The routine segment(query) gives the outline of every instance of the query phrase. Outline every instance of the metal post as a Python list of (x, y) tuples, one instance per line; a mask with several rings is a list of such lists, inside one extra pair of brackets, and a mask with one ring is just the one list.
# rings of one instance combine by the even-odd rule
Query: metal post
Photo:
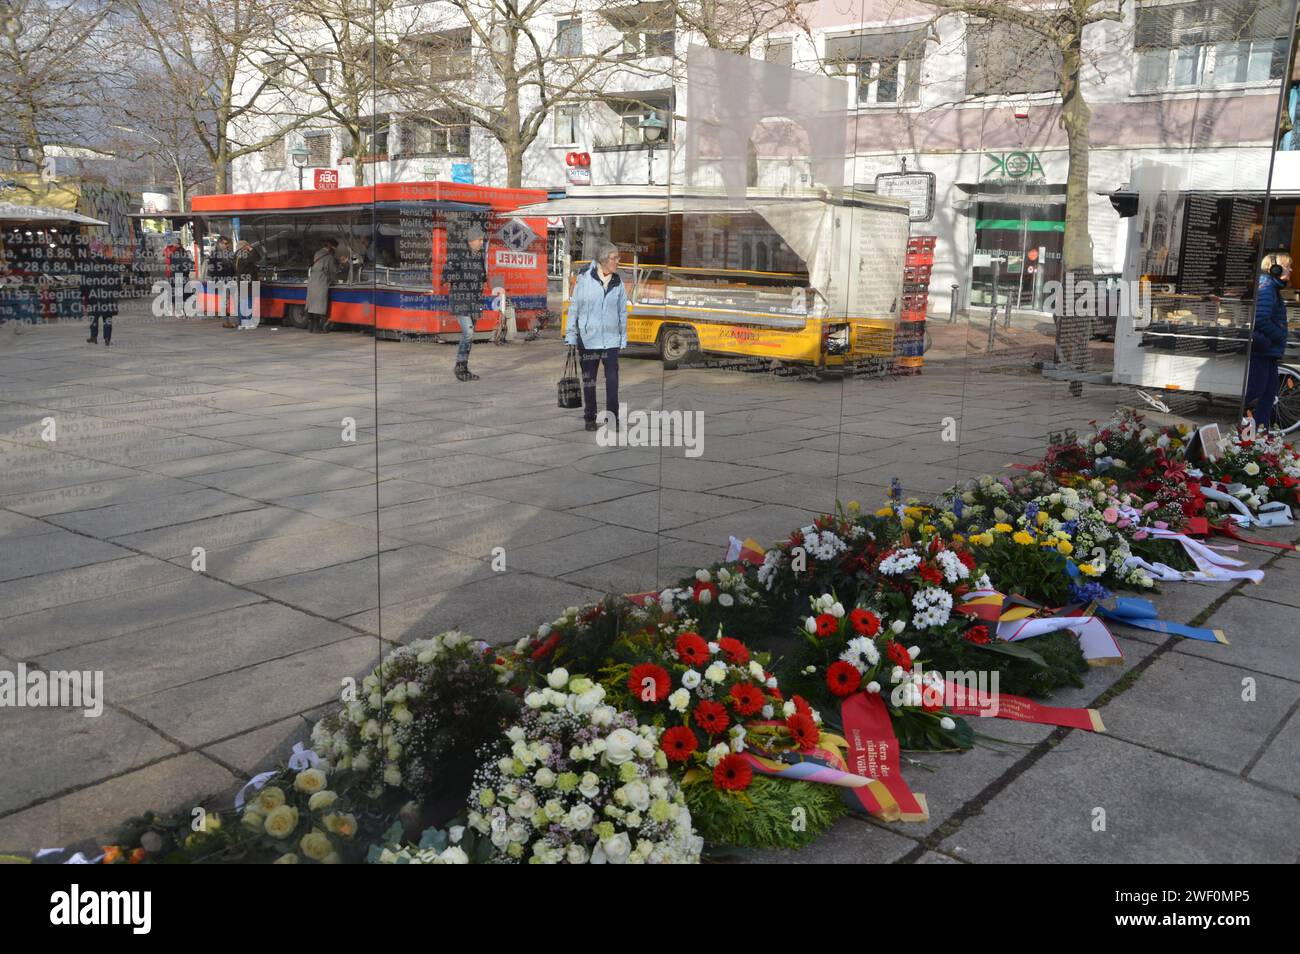
[(959, 290), (960, 286), (954, 282), (951, 286), (950, 308), (949, 323), (955, 323), (957, 319)]
[(997, 306), (995, 302), (990, 309), (988, 335), (986, 349), (986, 353), (992, 353), (994, 349), (994, 339), (997, 316)]
[(1004, 327), (1009, 329), (1011, 325), (1012, 300), (1009, 294), (1008, 297), (1005, 308)]

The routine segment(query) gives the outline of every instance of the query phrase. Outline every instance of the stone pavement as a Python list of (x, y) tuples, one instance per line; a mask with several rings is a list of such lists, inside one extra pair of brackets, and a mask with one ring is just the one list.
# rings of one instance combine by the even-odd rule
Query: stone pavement
[[(1048, 433), (1108, 415), (1126, 391), (1089, 387), (1081, 398), (1029, 371), (1023, 350), (986, 356), (976, 328), (971, 352), (897, 380), (811, 381), (699, 368), (664, 373), (657, 360), (623, 358), (623, 399), (632, 407), (702, 411), (703, 454), (688, 459), (681, 448), (599, 448), (576, 413), (553, 406), (563, 353), (554, 341), (475, 348), (476, 385), (453, 380), (453, 348), (286, 330), (225, 331), (215, 322), (121, 318), (112, 350), (84, 344), (84, 328), (51, 325), (0, 338), (0, 665), (103, 670), (108, 704), (99, 719), (57, 709), (0, 709), (0, 848), (32, 850), (105, 833), (130, 814), (223, 792), (284, 756), (316, 712), (336, 698), (341, 679), (368, 669), (386, 646), (455, 626), (496, 643), (511, 642), (571, 604), (662, 586), (721, 555), (729, 534), (775, 540), (841, 501), (880, 502), (893, 476), (918, 495), (1037, 455)], [(932, 822), (902, 827), (851, 820), (796, 861), (1296, 860), (1300, 684), (1295, 628), (1300, 556), (1245, 546), (1252, 562), (1270, 561), (1263, 586), (1170, 586), (1160, 600), (1175, 618), (1203, 617), (1227, 630), (1230, 647), (1120, 630), (1128, 664), (1090, 672), (1086, 688), (1052, 701), (1077, 706), (1102, 698), (1106, 736), (1004, 722), (978, 726), (986, 741), (967, 755), (918, 755), (907, 771), (914, 788), (929, 795)], [(1106, 831), (1093, 831), (1094, 809), (1106, 809)], [(1243, 679), (1254, 679), (1254, 702), (1241, 701)], [(943, 440), (946, 417), (956, 424), (958, 441)], [(493, 570), (494, 548), (504, 550), (505, 572)]]

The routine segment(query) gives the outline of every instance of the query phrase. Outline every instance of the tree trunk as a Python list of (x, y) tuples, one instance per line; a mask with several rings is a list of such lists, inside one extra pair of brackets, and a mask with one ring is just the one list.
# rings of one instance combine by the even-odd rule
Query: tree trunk
[(522, 188), (524, 150), (515, 143), (505, 149), (507, 169), (507, 187), (515, 189)]
[[(1065, 230), (1063, 240), (1063, 278), (1073, 276), (1066, 288), (1080, 281), (1093, 281), (1093, 245), (1089, 228), (1089, 175), (1091, 110), (1084, 98), (1081, 86), (1082, 54), (1081, 50), (1082, 30), (1081, 24), (1064, 48), (1061, 81), (1062, 102), (1060, 122), (1066, 133), (1068, 146)], [(1087, 374), (1091, 367), (1089, 344), (1092, 332), (1092, 317), (1076, 314), (1069, 293), (1062, 296), (1063, 313), (1055, 316), (1057, 365), (1069, 370)], [(1082, 393), (1082, 382), (1072, 381), (1069, 392), (1076, 396)]]

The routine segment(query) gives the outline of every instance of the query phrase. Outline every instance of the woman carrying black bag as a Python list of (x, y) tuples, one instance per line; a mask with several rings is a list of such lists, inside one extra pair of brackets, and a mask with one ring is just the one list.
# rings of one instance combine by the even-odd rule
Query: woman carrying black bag
[(558, 407), (565, 409), (574, 409), (582, 407), (583, 401), (582, 384), (576, 346), (569, 346), (564, 373), (557, 385), (558, 397)]

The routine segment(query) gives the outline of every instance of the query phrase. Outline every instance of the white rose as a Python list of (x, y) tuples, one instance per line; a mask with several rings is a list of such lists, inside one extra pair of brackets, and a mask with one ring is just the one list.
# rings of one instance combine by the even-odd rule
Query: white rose
[(868, 693), (877, 694), (881, 691), (881, 686), (879, 682), (872, 680), (874, 681), (869, 682), (865, 688)]
[(693, 690), (699, 686), (701, 682), (701, 677), (698, 672), (692, 669), (688, 669), (683, 674), (681, 680), (683, 686), (689, 690)]
[(563, 689), (568, 683), (569, 679), (569, 675), (566, 669), (562, 668), (557, 668), (549, 673), (547, 676), (548, 685), (553, 689), (558, 690)]
[(891, 629), (894, 634), (900, 634), (906, 629), (906, 622), (903, 620), (896, 620), (891, 623)]
[(641, 741), (637, 735), (630, 730), (620, 728), (611, 732), (607, 738), (604, 755), (607, 762), (614, 765), (619, 765), (629, 761), (633, 758), (637, 745)]
[(391, 786), (398, 786), (402, 784), (402, 777), (401, 772), (397, 765), (389, 764), (385, 769), (383, 775), (384, 782)]
[(817, 631), (817, 625), (815, 617), (806, 617), (805, 630), (810, 634), (815, 635)]
[(724, 742), (720, 742), (707, 751), (706, 757), (706, 761), (709, 767), (715, 767), (721, 759), (730, 753), (730, 746)]
[(840, 602), (836, 601), (831, 606), (829, 609), (829, 613), (838, 619), (843, 618), (845, 614), (845, 610), (843, 606)]
[(774, 709), (772, 705), (768, 704), (763, 707), (761, 711), (762, 717), (767, 720), (771, 720), (774, 716)]
[(1258, 464), (1252, 461), (1246, 464), (1243, 469), (1246, 474), (1250, 476), (1257, 476), (1260, 472), (1260, 468)]
[(443, 864), (468, 864), (469, 860), (468, 856), (464, 850), (458, 846), (453, 845), (443, 850), (438, 856), (438, 861)]
[(911, 658), (915, 659), (919, 656), (921, 651), (919, 646), (912, 646), (908, 648), (908, 653)]
[(591, 772), (585, 772), (581, 779), (578, 790), (581, 795), (585, 798), (591, 799), (596, 797), (600, 793), (599, 780), (597, 775)]
[(553, 771), (546, 767), (541, 767), (535, 774), (535, 780), (538, 785), (543, 788), (551, 788), (555, 783), (555, 775)]
[(613, 707), (606, 705), (596, 706), (589, 717), (593, 725), (600, 727), (611, 725), (617, 711)]
[(787, 700), (783, 705), (782, 711), (784, 718), (789, 718), (794, 715), (797, 710), (795, 704), (791, 701)]
[(656, 745), (651, 740), (642, 738), (637, 744), (636, 749), (636, 753), (639, 758), (643, 760), (648, 760), (653, 758), (656, 751)]
[(613, 864), (624, 864), (631, 853), (631, 844), (629, 836), (623, 831), (611, 838), (603, 841), (598, 844), (593, 852), (592, 864), (608, 863)]
[(940, 727), (949, 732), (955, 728), (955, 722), (950, 718), (945, 716), (940, 719)]
[(1101, 454), (1105, 453), (1106, 449), (1106, 445), (1101, 442), (1097, 442), (1094, 446), (1094, 452), (1097, 454)]
[(719, 604), (724, 607), (729, 607), (733, 606), (735, 601), (732, 595), (724, 592), (719, 594), (718, 599)]
[(716, 642), (708, 642), (707, 647), (711, 655), (715, 655), (719, 653), (720, 649), (720, 643)]
[(530, 692), (525, 697), (525, 703), (529, 708), (538, 709), (542, 708), (546, 702), (546, 696), (539, 692)]
[(670, 694), (668, 698), (668, 704), (673, 711), (682, 712), (689, 706), (690, 700), (690, 694), (688, 690), (681, 688)]
[(704, 678), (709, 681), (715, 683), (720, 683), (724, 681), (726, 677), (726, 666), (720, 662), (713, 662), (706, 670), (704, 674)]
[(698, 582), (707, 583), (711, 581), (709, 570), (702, 569), (695, 572), (695, 578)]
[(651, 795), (649, 788), (645, 782), (638, 779), (623, 786), (622, 790), (625, 803), (641, 813), (649, 809)]
[(750, 660), (748, 667), (749, 673), (754, 680), (761, 682), (766, 680), (765, 672), (762, 666), (756, 661)]

